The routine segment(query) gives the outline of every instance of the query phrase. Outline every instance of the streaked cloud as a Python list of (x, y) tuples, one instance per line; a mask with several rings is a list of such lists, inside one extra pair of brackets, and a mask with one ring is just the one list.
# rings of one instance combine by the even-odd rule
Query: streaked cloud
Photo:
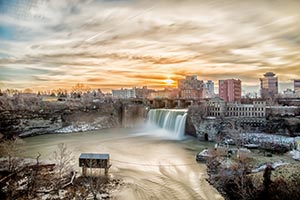
[(176, 80), (190, 74), (197, 74), (200, 79), (211, 79), (215, 81), (222, 78), (241, 78), (245, 89), (254, 90), (258, 84), (258, 79), (265, 71), (273, 71), (278, 75), (283, 87), (291, 87), (291, 79), (300, 77), (299, 69), (300, 63), (300, 2), (296, 0), (260, 0), (246, 1), (232, 0), (222, 1), (190, 0), (186, 1), (168, 0), (155, 1), (145, 0), (83, 0), (66, 1), (56, 0), (47, 1), (1, 0), (0, 7), (0, 80), (3, 88), (11, 87), (24, 88), (31, 87), (35, 89), (64, 87), (69, 88), (79, 81), (94, 87), (98, 87), (108, 90), (115, 88), (147, 85), (156, 88), (163, 88), (167, 77)]

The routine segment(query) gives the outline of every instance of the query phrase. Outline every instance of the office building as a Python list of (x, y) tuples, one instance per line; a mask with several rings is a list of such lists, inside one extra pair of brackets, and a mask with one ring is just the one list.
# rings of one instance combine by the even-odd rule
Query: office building
[(241, 80), (232, 79), (228, 79), (226, 80), (219, 80), (219, 97), (225, 101), (226, 102), (240, 102), (241, 100)]
[(261, 97), (264, 99), (273, 98), (277, 96), (278, 94), (278, 79), (273, 72), (269, 72), (265, 73), (263, 78), (260, 78), (260, 87)]

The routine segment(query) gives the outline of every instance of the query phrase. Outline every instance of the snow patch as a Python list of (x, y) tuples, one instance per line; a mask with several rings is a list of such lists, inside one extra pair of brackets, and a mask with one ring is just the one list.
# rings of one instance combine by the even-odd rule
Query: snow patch
[[(279, 162), (276, 162), (272, 164), (272, 168), (276, 169), (276, 168), (281, 166), (288, 165), (289, 163), (281, 161), (277, 161)], [(265, 163), (264, 165), (262, 165), (256, 168), (251, 170), (252, 173), (255, 173), (265, 170), (267, 166)]]
[(300, 151), (296, 150), (293, 150), (289, 152), (289, 155), (292, 156), (293, 159), (299, 161), (300, 161)]
[(71, 125), (55, 131), (55, 133), (65, 133), (82, 132), (94, 130), (97, 130), (103, 128), (99, 125), (87, 124), (80, 124), (76, 125)]

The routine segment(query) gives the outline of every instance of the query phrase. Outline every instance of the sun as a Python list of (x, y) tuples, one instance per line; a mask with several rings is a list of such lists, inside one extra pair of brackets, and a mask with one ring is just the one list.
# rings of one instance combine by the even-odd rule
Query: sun
[(168, 85), (171, 85), (175, 82), (171, 79), (169, 78), (163, 81)]

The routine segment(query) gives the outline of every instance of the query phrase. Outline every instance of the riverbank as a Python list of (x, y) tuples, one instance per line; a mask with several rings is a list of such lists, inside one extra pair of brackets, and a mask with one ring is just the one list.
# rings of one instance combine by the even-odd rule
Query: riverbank
[(31, 157), (34, 159), (39, 152), (41, 155), (40, 160), (46, 160), (51, 158), (59, 143), (65, 143), (68, 148), (72, 153), (76, 162), (73, 163), (74, 170), (80, 172), (81, 170), (78, 166), (77, 159), (81, 153), (110, 153), (112, 167), (109, 172), (112, 177), (123, 180), (119, 190), (112, 193), (114, 199), (130, 200), (149, 199), (185, 199), (189, 200), (198, 199), (215, 199), (219, 200), (223, 199), (219, 193), (206, 181), (207, 175), (205, 165), (196, 163), (195, 159), (195, 153), (199, 148), (203, 148), (212, 144), (197, 141), (193, 138), (187, 138), (181, 141), (168, 139), (167, 135), (160, 134), (159, 129), (153, 129), (149, 130), (141, 129), (120, 129), (118, 128), (93, 131), (82, 133), (81, 132), (69, 134), (54, 134), (23, 138), (24, 144), (23, 157)]
[(10, 162), (8, 158), (1, 158), (0, 161), (0, 198), (3, 199), (85, 199), (89, 198), (94, 199), (109, 199), (112, 197), (112, 193), (118, 190), (123, 184), (122, 180), (114, 177), (101, 175), (97, 173), (87, 176), (82, 176), (74, 171), (66, 172), (68, 171), (63, 171), (59, 163), (51, 163), (40, 160), (17, 158), (12, 158), (15, 165), (13, 169), (10, 168)]
[[(118, 127), (121, 125), (122, 115), (122, 102), (113, 102), (109, 101), (105, 102), (85, 102), (73, 100), (62, 102), (45, 102), (40, 98), (36, 97), (10, 98), (2, 99), (5, 97), (1, 97), (0, 100), (0, 123), (0, 132), (7, 138), (15, 136), (23, 137), (60, 132), (71, 132), (69, 131), (63, 131), (72, 127), (72, 132), (79, 131), (83, 131), (97, 129)], [(86, 126), (90, 127), (87, 130)]]
[(258, 150), (246, 151), (241, 151), (239, 155), (235, 154), (228, 157), (228, 154), (223, 152), (211, 150), (211, 157), (208, 158), (207, 163), (207, 169), (209, 177), (208, 180), (227, 200), (233, 200), (237, 199), (246, 200), (250, 199), (265, 200), (299, 199), (300, 193), (298, 189), (300, 185), (300, 179), (299, 175), (300, 171), (300, 163), (291, 158), (288, 154), (271, 154), (271, 156), (264, 154)]

